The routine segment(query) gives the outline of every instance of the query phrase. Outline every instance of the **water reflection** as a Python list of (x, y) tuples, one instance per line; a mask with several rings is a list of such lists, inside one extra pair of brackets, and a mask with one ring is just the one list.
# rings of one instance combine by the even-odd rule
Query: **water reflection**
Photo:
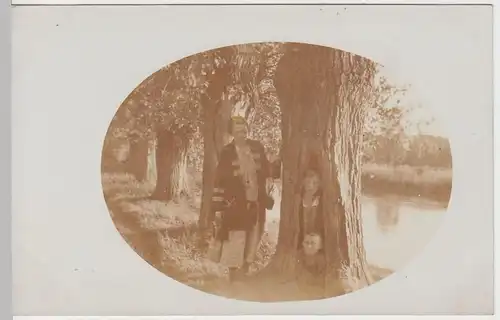
[[(372, 265), (397, 271), (402, 268), (423, 251), (424, 247), (430, 242), (439, 227), (446, 209), (444, 205), (434, 204), (422, 199), (406, 199), (396, 196), (389, 196), (376, 198), (362, 197), (363, 236), (368, 262)], [(277, 239), (278, 227), (279, 223), (274, 219), (279, 219), (280, 211), (280, 198), (277, 192), (275, 196), (276, 201), (273, 210), (267, 212), (268, 216), (270, 235), (273, 239)]]
[(402, 268), (423, 251), (424, 247), (430, 242), (439, 227), (446, 208), (430, 204), (423, 200), (412, 201), (396, 198), (364, 198), (362, 202), (363, 234), (368, 263), (396, 271)]
[(399, 217), (400, 215), (399, 210), (400, 206), (396, 199), (392, 197), (381, 197), (374, 200), (376, 213), (377, 223), (380, 230), (384, 233), (390, 232), (392, 230), (396, 227), (399, 221)]

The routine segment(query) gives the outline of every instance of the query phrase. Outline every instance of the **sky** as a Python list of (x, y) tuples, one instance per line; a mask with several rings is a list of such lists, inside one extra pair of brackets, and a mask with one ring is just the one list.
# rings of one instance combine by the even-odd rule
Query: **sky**
[[(419, 97), (417, 92), (411, 87), (411, 83), (402, 79), (391, 72), (387, 68), (381, 67), (377, 76), (382, 76), (388, 79), (390, 83), (398, 87), (409, 87), (405, 95), (400, 100), (401, 107), (407, 109), (409, 113), (406, 119), (409, 124), (405, 129), (406, 133), (410, 135), (414, 135), (419, 134), (419, 129), (421, 134), (427, 134), (437, 136), (446, 136), (442, 126), (440, 126), (439, 120), (433, 115), (431, 110), (425, 106)], [(386, 107), (391, 107), (394, 105), (394, 101), (389, 100)]]

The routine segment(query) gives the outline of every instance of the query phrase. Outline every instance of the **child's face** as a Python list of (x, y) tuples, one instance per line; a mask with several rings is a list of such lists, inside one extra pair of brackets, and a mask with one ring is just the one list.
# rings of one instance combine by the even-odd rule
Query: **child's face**
[(313, 255), (317, 253), (322, 247), (322, 242), (321, 237), (317, 234), (309, 234), (305, 236), (302, 244), (304, 252), (307, 255)]
[(304, 186), (304, 190), (307, 192), (314, 193), (318, 191), (320, 182), (319, 181), (319, 177), (316, 175), (310, 175), (305, 177), (303, 182)]

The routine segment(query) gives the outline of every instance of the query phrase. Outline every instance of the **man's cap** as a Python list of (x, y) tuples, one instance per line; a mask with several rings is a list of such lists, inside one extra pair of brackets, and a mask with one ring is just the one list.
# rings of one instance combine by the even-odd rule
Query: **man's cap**
[(232, 123), (235, 124), (247, 124), (246, 119), (244, 117), (240, 116), (232, 116), (231, 119)]
[(241, 116), (233, 116), (229, 119), (228, 124), (228, 131), (231, 132), (232, 132), (234, 123), (235, 124), (243, 124), (248, 126), (248, 124), (245, 118)]

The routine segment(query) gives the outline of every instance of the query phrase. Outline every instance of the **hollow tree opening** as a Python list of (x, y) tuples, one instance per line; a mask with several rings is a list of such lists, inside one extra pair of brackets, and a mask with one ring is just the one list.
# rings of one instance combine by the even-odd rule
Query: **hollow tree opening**
[(293, 43), (286, 43), (284, 56), (280, 59), (274, 78), (274, 84), (280, 101), (282, 117), (283, 165), (283, 186), (281, 208), (280, 229), (276, 253), (268, 267), (286, 275), (294, 274), (299, 227), (298, 214), (300, 203), (300, 188), (303, 174), (314, 162), (322, 181), (322, 195), (324, 202), (322, 212), (325, 230), (324, 249), (328, 268), (325, 281), (326, 296), (333, 296), (343, 293), (339, 283), (342, 268), (348, 267), (354, 277), (366, 284), (371, 282), (366, 262), (362, 239), (360, 198), (361, 192), (361, 155), (362, 129), (365, 102), (372, 86), (375, 66), (373, 62), (346, 52), (325, 47)]

